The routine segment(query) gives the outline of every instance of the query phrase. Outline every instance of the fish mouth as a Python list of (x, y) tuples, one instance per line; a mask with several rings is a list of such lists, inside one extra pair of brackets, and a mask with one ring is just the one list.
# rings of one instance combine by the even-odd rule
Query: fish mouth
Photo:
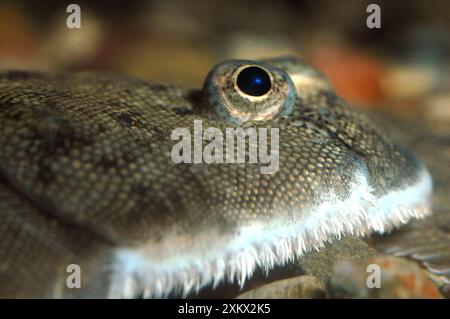
[[(173, 293), (185, 296), (208, 285), (216, 286), (222, 281), (237, 282), (242, 286), (258, 267), (267, 271), (276, 266), (293, 260), (312, 250), (318, 250), (326, 244), (347, 235), (365, 236), (371, 233), (385, 233), (414, 219), (422, 219), (431, 214), (430, 203), (432, 188), (432, 179), (426, 168), (422, 167), (417, 175), (416, 182), (401, 189), (393, 190), (380, 196), (375, 195), (372, 188), (369, 184), (366, 172), (358, 172), (352, 185), (351, 196), (345, 199), (329, 196), (327, 200), (294, 223), (289, 224), (279, 221), (272, 221), (241, 227), (233, 238), (222, 238), (225, 244), (216, 249), (206, 237), (202, 239), (209, 247), (199, 247), (195, 250), (187, 251), (175, 258), (153, 259), (148, 253), (148, 248), (136, 249), (123, 248), (116, 250), (112, 273), (112, 281), (109, 292), (109, 297), (132, 298), (138, 296), (163, 298)], [(171, 238), (172, 242), (178, 240)]]

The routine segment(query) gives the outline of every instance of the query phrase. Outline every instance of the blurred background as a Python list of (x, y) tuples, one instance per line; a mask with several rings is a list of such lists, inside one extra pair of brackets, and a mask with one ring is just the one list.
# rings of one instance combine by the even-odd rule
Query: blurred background
[[(104, 71), (166, 82), (174, 82), (187, 85), (200, 85), (209, 69), (219, 61), (230, 58), (252, 59), (287, 54), (301, 56), (320, 68), (330, 77), (340, 95), (349, 101), (361, 106), (391, 105), (401, 110), (412, 110), (433, 118), (450, 120), (450, 69), (449, 65), (450, 39), (450, 0), (372, 1), (291, 0), (273, 1), (146, 0), (130, 1), (16, 1), (1, 0), (0, 5), (0, 69), (31, 69), (55, 71), (70, 70)], [(66, 8), (71, 2), (81, 6), (81, 29), (68, 29)], [(368, 29), (366, 8), (372, 2), (381, 7), (381, 29)]]

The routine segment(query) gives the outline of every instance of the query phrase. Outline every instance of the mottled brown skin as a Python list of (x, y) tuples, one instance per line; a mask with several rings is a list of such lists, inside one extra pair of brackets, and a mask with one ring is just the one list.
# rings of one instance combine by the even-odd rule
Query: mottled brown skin
[[(418, 162), (386, 137), (375, 125), (347, 105), (330, 90), (306, 88), (297, 98), (292, 114), (263, 121), (244, 122), (241, 127), (280, 127), (280, 170), (274, 175), (259, 174), (259, 164), (229, 165), (173, 164), (169, 154), (174, 143), (170, 138), (170, 132), (177, 127), (193, 127), (193, 119), (203, 119), (203, 125), (224, 128), (233, 125), (211, 115), (204, 95), (200, 90), (151, 83), (146, 81), (95, 74), (47, 74), (11, 71), (0, 74), (0, 297), (42, 297), (67, 296), (80, 293), (101, 296), (108, 273), (108, 259), (113, 249), (122, 246), (132, 247), (147, 242), (158, 243), (170, 232), (186, 239), (173, 245), (185, 249), (205, 230), (232, 234), (236, 226), (277, 218), (291, 218), (294, 208), (310, 208), (319, 204), (328, 191), (338, 189), (342, 200), (348, 197), (351, 172), (366, 167), (374, 191), (379, 195), (415, 182)], [(80, 264), (83, 270), (83, 292), (65, 290), (66, 266), (70, 263)], [(274, 208), (285, 212), (285, 216), (275, 215)]]

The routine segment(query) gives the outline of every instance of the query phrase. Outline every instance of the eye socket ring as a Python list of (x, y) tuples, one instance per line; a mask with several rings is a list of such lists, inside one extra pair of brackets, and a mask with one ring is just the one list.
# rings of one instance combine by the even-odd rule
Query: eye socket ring
[(204, 82), (203, 91), (205, 100), (212, 108), (221, 119), (229, 123), (238, 124), (248, 121), (262, 121), (269, 120), (280, 114), (280, 116), (286, 116), (291, 113), (296, 99), (295, 87), (288, 74), (281, 69), (272, 66), (263, 62), (246, 60), (229, 60), (216, 65), (209, 73)]
[(245, 66), (237, 70), (236, 74), (236, 78), (235, 82), (236, 88), (239, 92), (245, 95), (253, 97), (260, 97), (266, 95), (272, 88), (272, 78), (269, 72), (263, 68), (259, 66), (253, 65)]

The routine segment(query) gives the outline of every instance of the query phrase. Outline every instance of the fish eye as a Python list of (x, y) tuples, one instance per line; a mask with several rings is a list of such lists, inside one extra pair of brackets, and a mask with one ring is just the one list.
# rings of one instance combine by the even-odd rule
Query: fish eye
[(215, 110), (215, 112), (221, 119), (231, 123), (238, 124), (248, 121), (257, 121), (268, 120), (278, 115), (289, 115), (292, 111), (296, 96), (295, 86), (289, 76), (285, 71), (263, 62), (243, 60), (230, 60), (216, 65), (209, 73), (204, 83), (203, 92), (208, 104)]
[(241, 70), (237, 76), (236, 83), (238, 88), (244, 93), (251, 96), (261, 96), (269, 92), (272, 86), (270, 75), (263, 68), (256, 66), (249, 66)]

